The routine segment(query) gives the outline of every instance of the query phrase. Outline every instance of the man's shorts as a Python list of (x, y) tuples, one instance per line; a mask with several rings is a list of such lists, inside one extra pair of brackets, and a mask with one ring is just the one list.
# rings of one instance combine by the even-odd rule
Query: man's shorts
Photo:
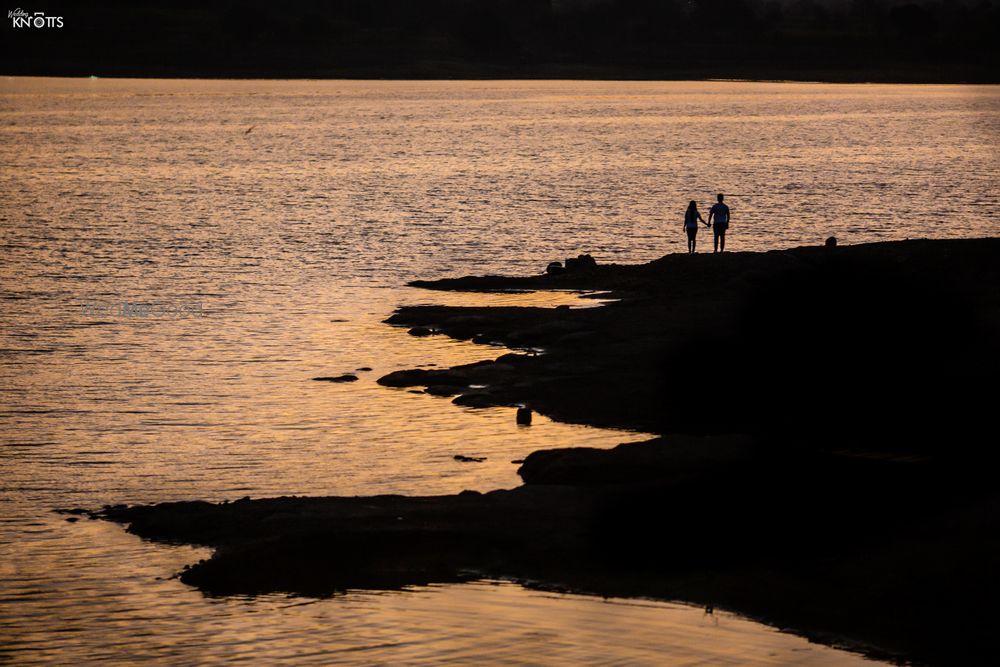
[(717, 236), (725, 234), (728, 227), (728, 223), (724, 224), (714, 223), (713, 228), (714, 234)]

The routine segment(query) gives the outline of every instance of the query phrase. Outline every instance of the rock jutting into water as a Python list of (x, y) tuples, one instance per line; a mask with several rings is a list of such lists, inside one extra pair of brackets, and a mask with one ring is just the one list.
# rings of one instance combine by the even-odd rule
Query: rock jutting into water
[(220, 504), (189, 502), (103, 509), (95, 515), (125, 523), (140, 537), (213, 546), (214, 556), (182, 572), (181, 580), (213, 594), (287, 592), (321, 595), (351, 588), (384, 588), (485, 577), (506, 577), (544, 587), (683, 600), (736, 610), (829, 643), (848, 643), (879, 655), (946, 664), (990, 662), (995, 652), (996, 595), (1000, 590), (1000, 490), (994, 482), (998, 456), (981, 435), (992, 431), (1000, 355), (1000, 239), (901, 242), (717, 255), (671, 255), (640, 266), (596, 265), (585, 270), (518, 278), (486, 276), (413, 283), (424, 288), (461, 290), (570, 289), (609, 291), (621, 300), (595, 309), (421, 306), (400, 308), (387, 322), (400, 327), (426, 327), (461, 340), (494, 340), (516, 349), (544, 349), (539, 355), (513, 353), (456, 368), (399, 370), (378, 380), (387, 387), (434, 389), (464, 406), (526, 406), (555, 420), (656, 432), (660, 437), (607, 450), (571, 448), (533, 452), (518, 469), (525, 485), (511, 490), (429, 497), (278, 498)]
[(432, 335), (436, 333), (433, 329), (426, 327), (420, 326), (411, 328), (408, 332), (409, 334), (416, 337), (423, 337)]
[(359, 378), (353, 374), (343, 374), (338, 376), (332, 376), (316, 377), (312, 379), (315, 381), (321, 381), (337, 383), (344, 383), (357, 381)]
[(596, 260), (589, 254), (581, 254), (576, 257), (571, 258), (567, 258), (564, 266), (567, 272), (574, 272), (590, 270), (597, 266)]
[(516, 423), (520, 425), (531, 425), (532, 421), (532, 410), (527, 407), (518, 407), (516, 413)]

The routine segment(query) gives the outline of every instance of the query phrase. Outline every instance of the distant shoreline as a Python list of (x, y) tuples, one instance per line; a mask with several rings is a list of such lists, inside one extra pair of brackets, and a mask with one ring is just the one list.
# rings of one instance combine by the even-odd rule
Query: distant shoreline
[(11, 56), (3, 67), (8, 72), (39, 75), (192, 77), (196, 78), (529, 79), (685, 80), (726, 79), (917, 83), (1000, 83), (996, 34), (1000, 21), (998, 0), (938, 1), (929, 0), (846, 2), (685, 1), (519, 0), (486, 3), (473, 0), (371, 0), (333, 3), (308, 0), (294, 3), (235, 5), (142, 3), (123, 6), (91, 3), (59, 9), (58, 28), (4, 27)]
[(563, 74), (543, 73), (527, 76), (461, 73), (456, 75), (432, 74), (416, 76), (386, 73), (346, 72), (313, 73), (261, 72), (246, 73), (236, 72), (156, 72), (152, 73), (126, 72), (103, 73), (99, 72), (1, 72), (0, 78), (22, 78), (138, 80), (253, 81), (394, 81), (406, 82), (435, 81), (471, 82), (510, 81), (655, 82), (714, 82), (833, 85), (944, 85), (989, 86), (1000, 85), (1000, 77), (990, 69), (988, 74), (970, 77), (952, 76), (937, 77), (893, 76), (889, 71), (882, 75), (859, 76), (843, 74), (823, 76), (819, 72), (796, 77), (791, 77), (775, 74), (736, 76), (721, 74), (687, 75), (680, 73), (657, 73), (625, 75), (619, 72), (568, 72)]

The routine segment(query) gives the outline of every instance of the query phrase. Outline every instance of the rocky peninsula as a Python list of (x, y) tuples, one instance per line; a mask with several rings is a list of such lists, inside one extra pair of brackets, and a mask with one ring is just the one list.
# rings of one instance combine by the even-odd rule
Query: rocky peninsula
[(548, 588), (690, 601), (734, 610), (817, 639), (898, 660), (943, 664), (987, 663), (993, 655), (1000, 556), (1000, 504), (994, 422), (1000, 365), (1000, 238), (901, 242), (716, 255), (670, 255), (644, 265), (580, 265), (563, 273), (525, 277), (470, 277), (412, 284), (427, 289), (470, 291), (568, 289), (603, 291), (619, 300), (599, 308), (402, 307), (387, 321), (422, 335), (441, 335), (511, 348), (498, 358), (449, 369), (399, 370), (378, 380), (389, 387), (418, 387), (468, 406), (525, 406), (559, 420), (648, 431), (660, 437), (607, 450), (572, 448), (534, 452), (518, 470), (525, 484), (515, 489), (432, 497), (289, 497), (224, 503), (182, 502), (105, 509), (93, 515), (125, 524), (143, 538), (211, 546), (215, 555), (184, 570), (180, 579), (210, 594), (248, 594), (277, 591), (323, 596), (351, 588), (395, 588), (414, 584), (500, 577)]

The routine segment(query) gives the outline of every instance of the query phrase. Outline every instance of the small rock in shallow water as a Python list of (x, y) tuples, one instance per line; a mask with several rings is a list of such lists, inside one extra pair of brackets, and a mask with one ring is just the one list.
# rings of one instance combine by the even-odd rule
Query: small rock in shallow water
[(555, 275), (560, 274), (566, 272), (561, 262), (555, 261), (548, 264), (546, 268), (546, 273), (550, 275)]
[(454, 455), (454, 460), (461, 462), (482, 462), (488, 459), (486, 457), (480, 457), (460, 455)]
[(419, 326), (411, 328), (407, 332), (412, 336), (420, 337), (429, 336), (435, 333), (433, 329), (423, 326)]
[(826, 238), (825, 245), (827, 247), (833, 247), (837, 246), (837, 238), (833, 236)]
[(532, 409), (525, 407), (521, 407), (517, 409), (516, 416), (516, 423), (520, 425), (530, 425), (532, 421)]
[(352, 374), (344, 374), (339, 376), (319, 377), (313, 378), (314, 381), (322, 381), (340, 383), (357, 381), (358, 377)]
[(363, 366), (365, 367), (360, 367), (356, 369), (356, 371), (361, 372), (367, 372), (372, 371), (372, 367)]

